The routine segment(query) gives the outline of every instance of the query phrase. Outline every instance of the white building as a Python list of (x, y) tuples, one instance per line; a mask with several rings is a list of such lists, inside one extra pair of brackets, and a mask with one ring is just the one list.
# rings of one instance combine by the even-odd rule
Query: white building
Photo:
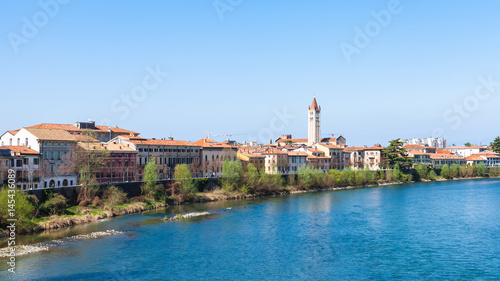
[(316, 143), (319, 143), (321, 138), (320, 123), (320, 115), (321, 107), (317, 105), (317, 103), (315, 98), (314, 96), (311, 106), (308, 107), (308, 145), (311, 146)]
[(15, 133), (7, 132), (0, 137), (0, 143), (16, 146), (25, 146), (39, 153), (41, 157), (39, 165), (40, 181), (39, 187), (63, 187), (77, 184), (77, 176), (73, 174), (68, 174), (60, 170), (61, 166), (70, 164), (71, 158), (70, 156), (73, 146), (79, 138), (72, 135), (65, 130), (55, 129), (22, 128)]
[(487, 150), (487, 148), (486, 147), (476, 146), (469, 146), (471, 147), (465, 146), (452, 146), (445, 149), (446, 150), (463, 157), (467, 157)]
[(421, 145), (426, 146), (433, 147), (437, 149), (442, 149), (446, 148), (446, 139), (442, 138), (413, 138), (411, 139), (407, 139), (403, 141), (405, 146), (406, 145)]

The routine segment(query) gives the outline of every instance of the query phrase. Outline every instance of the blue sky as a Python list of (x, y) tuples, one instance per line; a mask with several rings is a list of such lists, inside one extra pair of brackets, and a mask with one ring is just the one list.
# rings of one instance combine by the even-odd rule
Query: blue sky
[[(500, 94), (500, 42), (498, 18), (499, 3), (491, 0), (478, 3), (450, 1), (295, 1), (220, 0), (212, 1), (70, 1), (40, 0), (50, 8), (43, 8), (38, 1), (1, 1), (0, 45), (2, 110), (1, 131), (42, 123), (68, 123), (91, 119), (140, 132), (143, 137), (169, 137), (194, 141), (203, 137), (203, 132), (233, 135), (233, 140), (267, 140), (289, 132), (295, 137), (307, 137), (307, 107), (315, 95), (322, 108), (322, 133), (346, 136), (349, 145), (387, 144), (390, 139), (416, 137), (445, 136), (450, 144), (490, 142), (498, 134)], [(357, 48), (358, 52), (346, 57), (341, 47), (347, 45)], [(356, 36), (368, 38), (370, 42), (356, 45)], [(151, 76), (151, 71), (161, 73), (155, 81)], [(122, 100), (136, 95), (131, 104)], [(149, 88), (143, 92), (145, 79)]]

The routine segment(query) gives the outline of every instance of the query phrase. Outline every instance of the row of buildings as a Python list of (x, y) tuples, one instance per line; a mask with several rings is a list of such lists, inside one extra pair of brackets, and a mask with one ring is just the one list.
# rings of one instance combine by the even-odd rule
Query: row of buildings
[[(306, 165), (327, 172), (332, 169), (341, 170), (348, 168), (377, 170), (381, 168), (383, 161), (381, 145), (358, 147), (349, 147), (344, 136), (321, 138), (321, 108), (314, 97), (312, 104), (308, 108), (308, 138), (294, 138), (290, 135), (282, 135), (271, 144), (263, 145), (254, 144), (250, 145), (216, 141), (206, 138), (194, 142), (178, 140), (171, 138), (144, 138), (137, 132), (116, 127), (100, 126), (91, 121), (71, 124), (49, 124), (45, 123), (6, 132), (0, 137), (0, 181), (5, 181), (8, 169), (15, 170), (17, 187), (24, 189), (72, 186), (78, 184), (79, 175), (74, 168), (74, 163), (78, 161), (78, 152), (107, 152), (102, 169), (96, 173), (96, 180), (100, 183), (142, 181), (145, 166), (153, 157), (157, 166), (160, 179), (172, 179), (177, 165), (186, 163), (194, 177), (221, 177), (223, 164), (226, 159), (233, 161), (239, 159), (245, 166), (251, 163), (262, 172), (273, 174), (295, 174), (301, 166)], [(439, 150), (439, 145), (408, 144), (403, 147), (408, 151), (408, 157), (414, 158), (414, 163), (439, 167), (455, 164), (461, 165), (483, 163), (490, 167), (500, 165), (500, 155), (490, 151), (485, 147), (450, 147)]]

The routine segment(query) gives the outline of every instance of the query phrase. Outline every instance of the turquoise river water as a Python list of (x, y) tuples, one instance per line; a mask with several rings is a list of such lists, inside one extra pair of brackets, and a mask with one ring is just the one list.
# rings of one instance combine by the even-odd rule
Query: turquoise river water
[[(477, 180), (413, 184), (353, 190), (319, 192), (258, 199), (187, 205), (154, 212), (129, 215), (60, 231), (16, 238), (21, 244), (47, 241), (73, 235), (113, 229), (125, 233), (89, 240), (66, 240), (48, 251), (17, 258), (15, 274), (8, 273), (6, 261), (2, 260), (0, 266), (0, 280), (430, 280), (500, 280), (500, 180)], [(164, 215), (208, 210), (210, 215), (177, 221), (163, 222)]]

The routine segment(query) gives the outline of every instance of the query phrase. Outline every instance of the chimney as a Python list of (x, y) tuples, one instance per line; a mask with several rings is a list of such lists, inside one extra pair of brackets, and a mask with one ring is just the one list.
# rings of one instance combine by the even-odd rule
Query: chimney
[(173, 137), (168, 137), (168, 140), (173, 140)]

